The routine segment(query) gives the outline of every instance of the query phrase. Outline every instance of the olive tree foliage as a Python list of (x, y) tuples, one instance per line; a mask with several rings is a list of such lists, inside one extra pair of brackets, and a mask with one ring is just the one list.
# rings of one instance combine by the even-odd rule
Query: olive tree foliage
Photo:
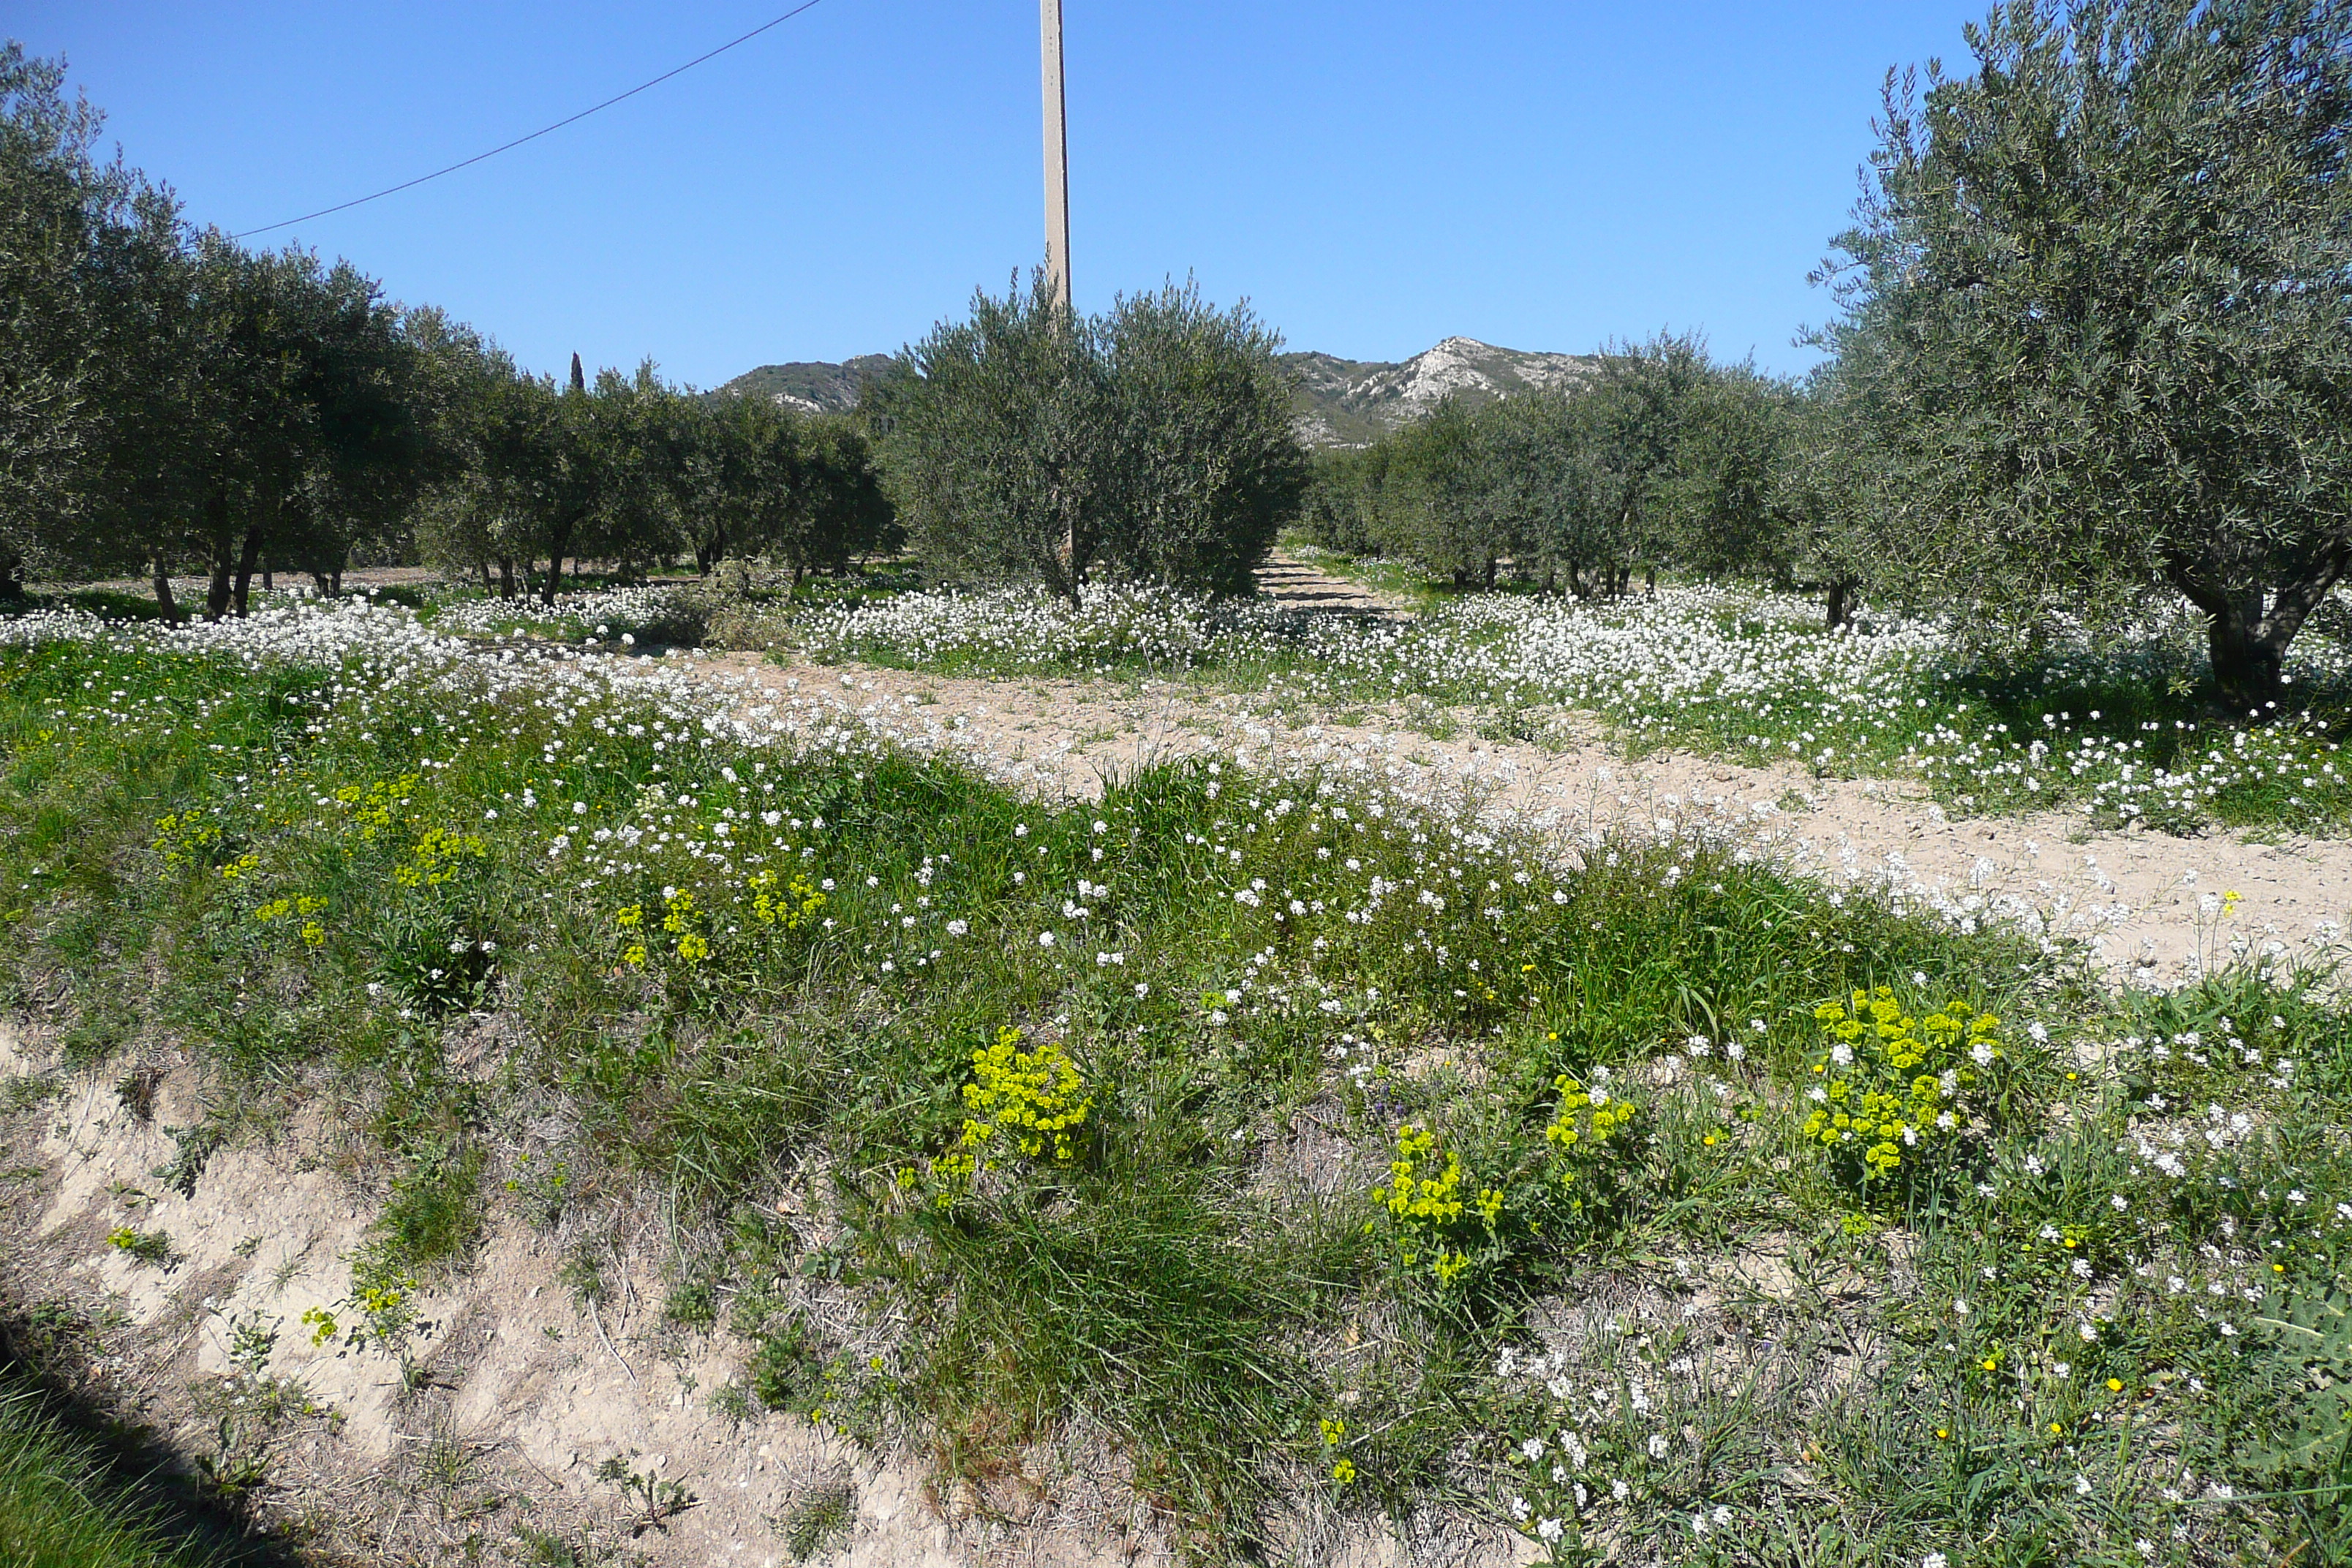
[(453, 461), (417, 509), (419, 542), (426, 557), (448, 574), (478, 573), (505, 597), (530, 591), (551, 604), (565, 559), (609, 561), (626, 578), (674, 555), (690, 555), (706, 574), (724, 558), (770, 558), (799, 580), (811, 571), (842, 572), (855, 556), (895, 547), (894, 519), (860, 421), (841, 416), (804, 416), (759, 395), (704, 395), (664, 383), (649, 361), (627, 376), (609, 368), (570, 384), (521, 373), (501, 351), (481, 343), (454, 378), (444, 438), (454, 447)]
[(159, 495), (149, 517), (159, 525), (158, 553), (205, 569), (207, 616), (246, 612), (251, 577), (264, 561), (338, 573), (352, 544), (391, 532), (415, 496), (421, 428), (409, 379), (415, 366), (395, 312), (373, 281), (344, 262), (327, 268), (309, 252), (255, 253), (210, 233), (197, 237), (185, 260), (170, 396), (141, 446), (169, 459), (158, 468)]
[(308, 571), (334, 589), (349, 559), (432, 559), (457, 569), (553, 598), (565, 561), (612, 559), (624, 570), (690, 552), (706, 566), (721, 552), (771, 552), (803, 570), (837, 568), (855, 551), (888, 543), (892, 521), (861, 429), (820, 427), (767, 405), (724, 408), (660, 381), (651, 363), (567, 384), (524, 374), (495, 345), (433, 308), (399, 309), (358, 268), (298, 249), (256, 251), (184, 222), (174, 200), (132, 171), (94, 160), (98, 112), (64, 94), (64, 67), (0, 46), (0, 591), (17, 592), (28, 570), (58, 581), (150, 570), (163, 610), (176, 619), (172, 574), (200, 571), (207, 616), (245, 615), (256, 571)]
[(884, 469), (908, 541), (928, 569), (949, 581), (1035, 581), (1071, 601), (1098, 570), (1220, 594), (1247, 593), (1252, 571), (1306, 492), (1308, 461), (1289, 426), (1288, 389), (1274, 360), (1280, 341), (1245, 310), (1209, 307), (1191, 284), (1118, 300), (1106, 316), (1082, 317), (1058, 304), (1040, 271), (1024, 293), (1017, 279), (1003, 299), (977, 291), (967, 320), (942, 323), (902, 356), (902, 374), (882, 395)]
[(152, 568), (170, 613), (169, 570), (195, 565), (208, 576), (207, 614), (242, 613), (257, 565), (339, 563), (354, 542), (397, 537), (421, 471), (415, 359), (398, 315), (357, 270), (297, 250), (257, 254), (184, 226), (172, 198), (119, 163), (100, 166), (90, 153), (100, 119), (85, 103), (64, 101), (62, 64), (27, 59), (13, 43), (0, 50), (0, 543), (12, 574), (27, 562), (52, 577)]
[(674, 510), (667, 504), (672, 453), (648, 412), (662, 392), (648, 365), (632, 378), (605, 369), (592, 385), (574, 386), (520, 372), (502, 352), (487, 348), (466, 376), (452, 426), (465, 457), (454, 474), (426, 499), (421, 510), (420, 540), (427, 557), (445, 570), (497, 570), (502, 596), (535, 590), (543, 602), (552, 604), (565, 560), (589, 555), (641, 561), (677, 548)]
[(810, 571), (837, 574), (846, 569), (854, 557), (893, 552), (902, 547), (906, 539), (883, 482), (869, 420), (856, 415), (826, 414), (803, 420), (791, 476), (792, 489), (780, 531), (769, 536), (768, 549), (799, 578)]
[(1271, 549), (1283, 524), (1297, 514), (1308, 481), (1307, 456), (1294, 432), (1289, 385), (1275, 363), (1282, 340), (1242, 305), (1223, 311), (1206, 303), (1191, 282), (1118, 299), (1095, 331), (1112, 407), (1108, 453), (1114, 505), (1108, 552), (1117, 571), (1228, 596), (1252, 593), (1255, 569)]
[(1367, 447), (1328, 448), (1313, 453), (1307, 492), (1302, 500), (1297, 527), (1305, 542), (1321, 548), (1352, 555), (1377, 554), (1382, 546), (1376, 535), (1386, 477), (1394, 451), (1392, 444), (1381, 442)]
[(1785, 541), (1773, 483), (1781, 447), (1795, 425), (1795, 393), (1746, 363), (1713, 363), (1696, 336), (1662, 333), (1645, 342), (1610, 346), (1584, 383), (1475, 405), (1452, 398), (1360, 454), (1321, 461), (1306, 510), (1318, 531), (1357, 526), (1367, 544), (1448, 576), (1457, 588), (1491, 588), (1506, 563), (1518, 580), (1587, 598), (1623, 594), (1635, 570), (1671, 567), (1706, 574), (1784, 574)]
[[(1471, 420), (1472, 456), (1464, 470), (1482, 491), (1475, 513), (1486, 540), (1480, 549), (1509, 553), (1516, 574), (1552, 591), (1563, 584), (1580, 597), (1601, 590), (1601, 560), (1612, 554), (1591, 439), (1590, 406), (1577, 395), (1548, 391), (1482, 409)], [(1480, 578), (1480, 586), (1492, 586), (1495, 569), (1490, 562)]]
[(1002, 300), (977, 289), (967, 320), (941, 323), (901, 356), (908, 374), (890, 389), (885, 471), (912, 548), (929, 570), (947, 580), (1038, 582), (1074, 603), (1114, 521), (1113, 408), (1094, 324), (1059, 304), (1040, 271), (1024, 296), (1016, 281)]
[(1675, 490), (1697, 412), (1696, 402), (1709, 386), (1712, 370), (1702, 342), (1694, 336), (1662, 333), (1643, 344), (1612, 344), (1602, 351), (1599, 374), (1579, 405), (1603, 552), (1597, 564), (1613, 574), (1612, 589), (1620, 593), (1636, 561), (1654, 566), (1675, 553)]
[(1790, 575), (1793, 552), (1785, 518), (1776, 506), (1776, 481), (1783, 450), (1799, 428), (1799, 395), (1791, 386), (1744, 363), (1713, 366), (1686, 395), (1675, 423), (1672, 452), (1652, 488), (1658, 512), (1656, 556), (1680, 569), (1709, 576), (1758, 573), (1783, 579)]
[(895, 547), (894, 514), (883, 492), (864, 425), (855, 415), (801, 416), (768, 397), (730, 395), (719, 398), (681, 398), (672, 407), (681, 439), (678, 460), (687, 483), (682, 510), (699, 569), (707, 572), (722, 558), (764, 556), (789, 572), (795, 585), (811, 572), (841, 573), (854, 558)]
[(1967, 31), (1972, 69), (1888, 79), (1878, 145), (1854, 222), (1824, 270), (1837, 286), (1841, 317), (1822, 334), (1890, 471), (1887, 542), (1910, 588), (2024, 622), (2058, 602), (2090, 615), (2119, 615), (2144, 592), (2169, 587), (2204, 612), (2218, 695), (2239, 712), (2271, 710), (2281, 696), (2281, 661), (2304, 620), (2352, 563), (2352, 188), (2345, 163), (2352, 116), (2352, 4), (2345, 0), (2017, 0)]
[(85, 482), (101, 468), (125, 479), (137, 431), (123, 419), (129, 405), (154, 395), (152, 355), (142, 353), (140, 328), (171, 329), (157, 276), (176, 258), (177, 216), (171, 199), (118, 163), (100, 165), (91, 157), (102, 118), (86, 100), (65, 99), (63, 63), (27, 58), (18, 43), (0, 41), (0, 590), (18, 592), (27, 568), (51, 574), (88, 564), (121, 571), (142, 564), (136, 542), (98, 500), (109, 488)]
[(1833, 630), (1852, 623), (1862, 593), (1879, 585), (1891, 546), (1885, 536), (1885, 520), (1900, 512), (1894, 464), (1879, 445), (1876, 432), (1850, 393), (1839, 363), (1818, 366), (1790, 403), (1789, 425), (1774, 449), (1769, 479), (1769, 506), (1774, 528), (1773, 556), (1778, 574), (1823, 593), (1826, 627)]
[[(91, 438), (85, 391), (92, 221), (114, 203), (83, 152), (96, 133), (96, 116), (87, 104), (61, 99), (62, 70), (49, 62), (28, 60), (12, 40), (0, 57), (0, 507), (19, 529), (34, 511), (52, 511), (62, 504), (73, 458)], [(8, 542), (21, 561), (25, 541), (20, 534)]]
[(1412, 559), (1431, 573), (1445, 574), (1456, 587), (1492, 587), (1499, 561), (1512, 554), (1521, 537), (1497, 481), (1502, 470), (1496, 449), (1499, 426), (1458, 398), (1449, 397), (1382, 443), (1391, 449), (1376, 533), (1385, 552)]
[(451, 355), (441, 386), (434, 440), (447, 462), (446, 470), (420, 497), (412, 520), (421, 559), (453, 578), (478, 570), (487, 586), (495, 563), (501, 594), (510, 598), (517, 592), (517, 565), (528, 528), (509, 476), (520, 457), (513, 448), (523, 433), (516, 405), (529, 395), (525, 378), (509, 354), (496, 345), (475, 338), (468, 346), (472, 352)]

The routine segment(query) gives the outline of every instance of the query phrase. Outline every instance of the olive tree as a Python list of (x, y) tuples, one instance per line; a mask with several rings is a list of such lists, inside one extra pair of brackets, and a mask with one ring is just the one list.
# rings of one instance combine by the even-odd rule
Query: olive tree
[(795, 584), (808, 570), (840, 573), (854, 556), (896, 550), (904, 541), (877, 465), (876, 451), (865, 420), (855, 415), (825, 414), (803, 420), (792, 469), (790, 504), (783, 529), (770, 550), (793, 570)]
[(1375, 533), (1385, 552), (1413, 560), (1431, 572), (1444, 574), (1456, 588), (1492, 586), (1500, 559), (1513, 554), (1519, 539), (1515, 517), (1502, 501), (1496, 427), (1488, 410), (1475, 409), (1458, 397), (1445, 397), (1423, 416), (1385, 439), (1390, 452)]
[(2352, 101), (2352, 0), (2015, 0), (1965, 33), (1974, 65), (1965, 75), (1888, 76), (1880, 140), (1853, 225), (1823, 272), (1838, 285), (1842, 316), (1822, 335), (1874, 427), (1901, 511), (1883, 532), (1911, 584), (2021, 622), (2059, 600), (2091, 615), (2120, 613), (2137, 594), (2168, 586), (2204, 613), (2218, 694), (2238, 712), (2274, 710), (2285, 652), (2305, 618), (2352, 563), (2352, 185), (2346, 164)]
[(1605, 345), (1595, 378), (1577, 399), (1605, 551), (1599, 563), (1609, 575), (1602, 586), (1621, 594), (1636, 561), (1654, 564), (1675, 552), (1676, 490), (1698, 403), (1715, 374), (1701, 337), (1662, 332), (1643, 342)]
[(0, 591), (16, 592), (27, 567), (60, 577), (138, 569), (145, 562), (158, 531), (143, 512), (155, 497), (149, 477), (173, 466), (154, 413), (170, 405), (177, 375), (172, 363), (186, 283), (177, 209), (173, 199), (119, 162), (100, 165), (91, 155), (102, 118), (86, 100), (65, 98), (63, 62), (28, 58), (18, 43), (0, 41)]
[(345, 262), (327, 268), (307, 251), (248, 252), (209, 232), (194, 247), (184, 394), (175, 416), (183, 427), (182, 447), (196, 451), (182, 476), (196, 542), (209, 570), (206, 615), (246, 614), (251, 579), (266, 551), (340, 563), (356, 522), (404, 511), (413, 497), (423, 432), (408, 384), (415, 365), (394, 308), (383, 300), (378, 285)]
[(1786, 534), (1773, 504), (1776, 467), (1780, 453), (1795, 432), (1797, 399), (1791, 387), (1745, 363), (1711, 366), (1687, 395), (1668, 470), (1654, 487), (1664, 516), (1661, 554), (1680, 568), (1709, 575), (1785, 574)]
[(1249, 591), (1252, 572), (1306, 492), (1308, 460), (1290, 428), (1288, 389), (1274, 359), (1280, 342), (1245, 310), (1208, 307), (1190, 284), (1118, 300), (1108, 315), (1083, 319), (1059, 304), (1039, 273), (1025, 294), (1016, 285), (1002, 299), (976, 293), (968, 321), (944, 323), (902, 356), (903, 374), (877, 399), (889, 485), (909, 542), (929, 569), (950, 578), (1034, 581), (1073, 601), (1096, 568), (1224, 595)]
[(1791, 403), (1790, 426), (1774, 448), (1769, 478), (1769, 508), (1774, 525), (1773, 565), (1783, 577), (1811, 586), (1823, 595), (1826, 627), (1832, 631), (1851, 623), (1861, 592), (1872, 583), (1891, 547), (1882, 524), (1899, 509), (1889, 482), (1895, 468), (1877, 444), (1873, 427), (1854, 405), (1840, 373), (1844, 367), (1834, 361), (1817, 368)]
[(66, 507), (77, 460), (91, 439), (92, 409), (88, 392), (90, 310), (88, 288), (97, 209), (110, 203), (86, 150), (97, 132), (96, 114), (83, 102), (68, 103), (61, 95), (62, 68), (52, 62), (26, 59), (19, 44), (0, 44), (0, 520), (5, 522), (5, 549), (19, 561), (33, 543), (38, 518)]
[(1110, 454), (1116, 421), (1094, 327), (1058, 302), (1040, 271), (1025, 294), (1015, 284), (1002, 300), (976, 290), (968, 320), (942, 323), (901, 356), (907, 373), (888, 395), (887, 462), (895, 500), (914, 550), (929, 569), (949, 579), (1034, 581), (1074, 603), (1111, 526), (1117, 494)]
[(1097, 330), (1112, 405), (1111, 486), (1117, 500), (1108, 549), (1120, 571), (1225, 595), (1246, 595), (1283, 522), (1297, 515), (1308, 485), (1308, 458), (1294, 431), (1289, 384), (1275, 363), (1282, 340), (1241, 305), (1227, 311), (1212, 307), (1191, 282), (1118, 299)]
[(1375, 533), (1392, 446), (1385, 441), (1363, 447), (1328, 449), (1312, 454), (1309, 486), (1300, 507), (1299, 530), (1307, 542), (1322, 548), (1354, 555), (1370, 554), (1381, 549)]

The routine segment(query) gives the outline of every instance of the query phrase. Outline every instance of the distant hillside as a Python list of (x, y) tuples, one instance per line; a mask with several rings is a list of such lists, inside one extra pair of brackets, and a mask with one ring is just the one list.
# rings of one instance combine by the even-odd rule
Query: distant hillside
[(761, 366), (733, 379), (716, 389), (718, 393), (765, 396), (804, 413), (837, 412), (854, 407), (866, 381), (885, 375), (893, 364), (892, 355), (869, 353), (838, 363), (821, 362), (795, 362)]
[[(1284, 354), (1278, 362), (1299, 378), (1295, 398), (1299, 435), (1312, 447), (1360, 447), (1421, 416), (1449, 394), (1479, 403), (1531, 390), (1576, 384), (1588, 375), (1596, 361), (1591, 356), (1516, 351), (1454, 336), (1402, 363), (1354, 362), (1311, 351)], [(806, 413), (837, 411), (855, 406), (864, 384), (890, 372), (893, 357), (874, 353), (843, 363), (801, 362), (760, 366), (721, 385), (718, 393), (765, 395)]]
[(1402, 363), (1353, 362), (1314, 352), (1281, 355), (1281, 362), (1299, 377), (1295, 399), (1300, 435), (1309, 445), (1322, 447), (1362, 446), (1424, 414), (1449, 394), (1477, 404), (1532, 390), (1577, 384), (1592, 372), (1594, 357), (1503, 349), (1465, 337), (1453, 337)]

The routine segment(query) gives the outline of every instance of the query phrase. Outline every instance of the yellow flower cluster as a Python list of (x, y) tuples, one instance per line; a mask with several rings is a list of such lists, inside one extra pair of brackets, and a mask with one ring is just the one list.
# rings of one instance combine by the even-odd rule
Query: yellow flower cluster
[(355, 784), (341, 786), (335, 793), (336, 801), (350, 810), (352, 824), (361, 840), (371, 843), (393, 826), (397, 809), (407, 805), (411, 794), (419, 783), (420, 775), (412, 772), (391, 781), (379, 781), (362, 787)]
[[(708, 958), (713, 949), (703, 929), (706, 923), (696, 895), (690, 889), (666, 889), (660, 930), (672, 938), (675, 953), (689, 965)], [(625, 963), (642, 968), (648, 961), (649, 952), (642, 937), (646, 923), (644, 905), (633, 903), (615, 911), (615, 924), (630, 940), (621, 954)]]
[(1902, 1166), (1906, 1152), (1950, 1141), (1961, 1131), (1962, 1097), (2000, 1054), (1999, 1018), (1957, 1000), (1921, 1018), (1906, 1015), (1889, 986), (1853, 991), (1844, 1002), (1825, 1002), (1814, 1011), (1831, 1042), (1811, 1069), (1824, 1080), (1811, 1094), (1815, 1103), (1803, 1130), (1806, 1139), (1835, 1152), (1858, 1155), (1863, 1184), (1889, 1179)]
[(192, 808), (184, 812), (168, 814), (156, 820), (156, 837), (150, 847), (163, 854), (166, 870), (198, 863), (206, 858), (208, 849), (218, 843), (222, 836), (216, 822), (206, 814)]
[(253, 917), (257, 923), (269, 924), (290, 918), (300, 920), (299, 934), (305, 945), (314, 948), (323, 945), (326, 936), (324, 927), (314, 918), (325, 909), (326, 900), (308, 894), (273, 900), (256, 908)]
[[(1347, 1430), (1344, 1419), (1324, 1418), (1319, 1421), (1322, 1437), (1326, 1447), (1338, 1448), (1345, 1442)], [(1342, 1485), (1350, 1484), (1357, 1477), (1357, 1469), (1350, 1459), (1343, 1454), (1335, 1458), (1329, 1472), (1333, 1479)]]
[[(634, 934), (642, 931), (644, 915), (642, 904), (633, 904), (621, 908), (615, 914), (615, 923), (624, 932)], [(624, 949), (622, 955), (624, 962), (633, 966), (641, 967), (647, 962), (648, 952), (642, 941), (631, 941)]]
[(666, 898), (666, 912), (662, 923), (662, 930), (676, 939), (675, 947), (679, 959), (688, 963), (698, 963), (709, 956), (711, 950), (709, 942), (699, 929), (700, 916), (695, 895), (690, 889), (679, 889), (672, 891)]
[[(1553, 1084), (1560, 1097), (1553, 1120), (1545, 1131), (1546, 1140), (1565, 1155), (1581, 1146), (1588, 1150), (1604, 1145), (1633, 1121), (1637, 1108), (1630, 1101), (1613, 1096), (1609, 1089), (1597, 1084), (1590, 1087), (1565, 1073), (1556, 1078)], [(1573, 1180), (1572, 1171), (1563, 1179)]]
[[(345, 1334), (346, 1342), (355, 1349), (373, 1342), (378, 1349), (398, 1351), (415, 1319), (415, 1280), (402, 1274), (370, 1282), (355, 1281), (354, 1293), (337, 1305), (357, 1310), (362, 1320)], [(310, 1331), (312, 1345), (322, 1346), (345, 1332), (333, 1310), (315, 1305), (302, 1312), (299, 1322)]]
[(968, 1113), (959, 1143), (976, 1165), (1001, 1134), (1025, 1156), (1037, 1159), (1050, 1148), (1054, 1160), (1067, 1162), (1075, 1157), (1074, 1135), (1092, 1110), (1092, 1093), (1075, 1065), (1058, 1045), (1048, 1041), (1031, 1051), (1019, 1048), (1024, 1031), (1010, 1026), (1000, 1029), (993, 1043), (973, 1052), (972, 1079), (961, 1089)]
[(457, 833), (436, 826), (427, 828), (420, 835), (408, 858), (394, 868), (394, 879), (404, 887), (438, 887), (457, 877), (463, 861), (487, 859), (487, 843), (480, 836)]
[[(1454, 1234), (1473, 1209), (1463, 1198), (1464, 1173), (1458, 1154), (1447, 1150), (1440, 1162), (1434, 1133), (1409, 1123), (1400, 1127), (1389, 1182), (1371, 1190), (1370, 1196), (1386, 1209), (1400, 1245), (1399, 1260), (1409, 1269), (1427, 1256), (1431, 1270), (1441, 1284), (1453, 1284), (1468, 1268), (1471, 1260)], [(1481, 1190), (1475, 1205), (1479, 1223), (1491, 1234), (1504, 1201), (1501, 1191), (1490, 1187)]]
[(763, 869), (751, 878), (745, 887), (751, 895), (751, 910), (753, 919), (765, 925), (789, 930), (798, 927), (813, 916), (825, 903), (825, 896), (802, 876), (795, 873), (786, 884), (774, 869)]

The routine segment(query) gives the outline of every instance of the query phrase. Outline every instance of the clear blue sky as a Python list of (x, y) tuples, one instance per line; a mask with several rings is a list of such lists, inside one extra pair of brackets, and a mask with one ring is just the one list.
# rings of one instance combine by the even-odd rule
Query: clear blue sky
[[(1517, 348), (1575, 351), (1666, 325), (1706, 329), (1717, 352), (1793, 372), (1810, 360), (1790, 339), (1829, 303), (1803, 279), (1850, 207), (1884, 69), (1937, 54), (1961, 59), (1960, 26), (1985, 0), (1377, 0), (1169, 5), (1066, 0), (1074, 275), (1082, 309), (1190, 270), (1220, 303), (1244, 297), (1297, 348), (1398, 360), (1456, 332)], [(400, 300), (440, 303), (539, 368), (656, 360), (670, 377), (709, 386), (758, 363), (893, 350), (1042, 256), (1036, 5), (1030, 0), (825, 0), (803, 16), (599, 116), (441, 181), (290, 231), (304, 245), (353, 259)], [(636, 84), (783, 11), (792, 0), (345, 3), (7, 0), (0, 28), (42, 56), (63, 53), (131, 162), (177, 188), (192, 218), (239, 231), (341, 201), (467, 156)]]

